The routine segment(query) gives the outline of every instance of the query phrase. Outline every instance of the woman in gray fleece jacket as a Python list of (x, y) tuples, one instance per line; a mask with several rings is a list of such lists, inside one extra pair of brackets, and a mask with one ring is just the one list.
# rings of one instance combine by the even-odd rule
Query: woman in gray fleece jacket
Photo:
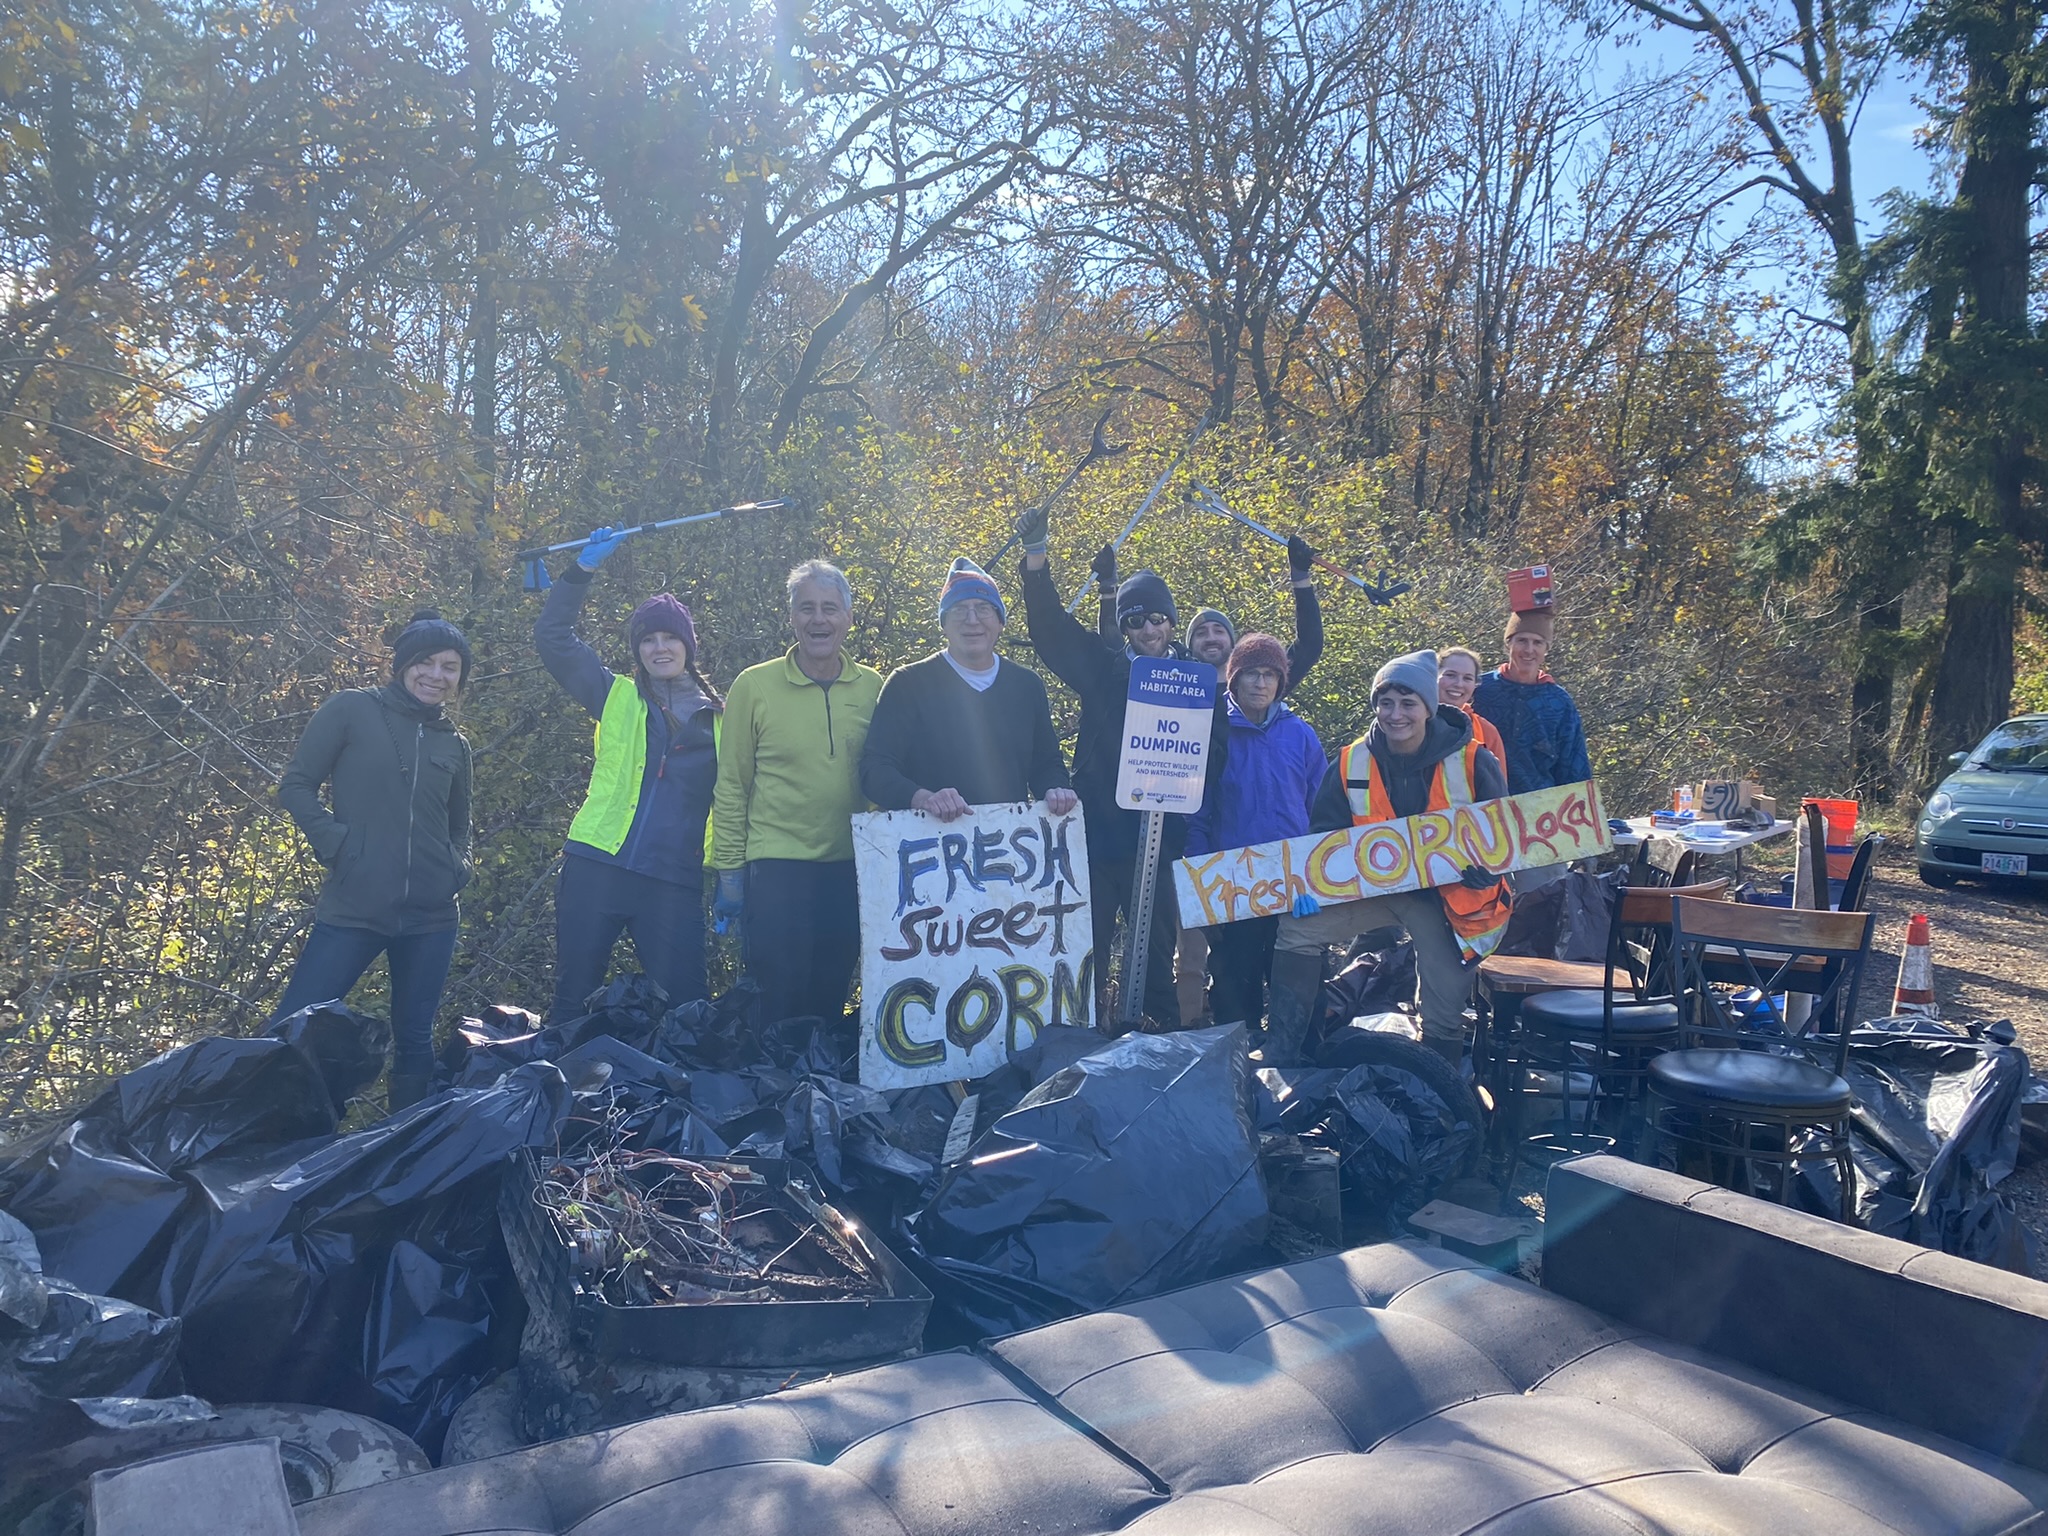
[(380, 952), (389, 960), (394, 1045), (389, 1104), (394, 1111), (425, 1096), (432, 1072), (432, 1024), (453, 958), (459, 920), (457, 894), (469, 881), (471, 755), (467, 742), (444, 712), (467, 678), (472, 653), (460, 630), (432, 610), (421, 610), (393, 644), (392, 680), (381, 688), (345, 690), (327, 699), (309, 722), (276, 793), (328, 871), (315, 908), (315, 921), (274, 1017), (282, 1018), (312, 1004), (343, 998)]

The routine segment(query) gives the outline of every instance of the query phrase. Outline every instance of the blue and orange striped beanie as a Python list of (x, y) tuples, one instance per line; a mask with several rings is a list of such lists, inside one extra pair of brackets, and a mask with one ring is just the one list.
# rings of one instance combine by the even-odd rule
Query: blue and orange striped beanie
[(970, 559), (960, 556), (951, 566), (941, 591), (938, 607), (939, 618), (942, 624), (950, 607), (963, 600), (979, 599), (992, 604), (1002, 622), (1007, 623), (1007, 611), (1002, 597), (992, 577)]

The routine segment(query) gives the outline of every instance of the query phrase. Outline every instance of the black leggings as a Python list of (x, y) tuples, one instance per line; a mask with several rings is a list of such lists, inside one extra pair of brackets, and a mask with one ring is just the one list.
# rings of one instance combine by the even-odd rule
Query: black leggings
[(1209, 946), (1208, 971), (1211, 983), (1210, 1004), (1212, 1017), (1219, 1023), (1244, 1022), (1255, 1027), (1264, 1013), (1266, 983), (1271, 967), (1279, 919), (1266, 916), (1215, 926), (1206, 930)]
[(616, 942), (622, 931), (630, 931), (641, 970), (663, 989), (671, 1007), (707, 996), (704, 898), (701, 872), (692, 871), (687, 882), (668, 882), (571, 851), (564, 854), (556, 899), (556, 986), (549, 1019), (557, 1021), (582, 1015), (586, 998), (604, 983)]

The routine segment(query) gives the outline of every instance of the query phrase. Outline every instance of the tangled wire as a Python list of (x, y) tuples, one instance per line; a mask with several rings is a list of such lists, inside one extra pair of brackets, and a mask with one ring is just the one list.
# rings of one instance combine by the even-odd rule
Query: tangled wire
[(615, 1304), (821, 1299), (886, 1289), (860, 1248), (746, 1165), (602, 1146), (585, 1156), (559, 1159), (546, 1169), (533, 1194), (576, 1256), (578, 1268)]

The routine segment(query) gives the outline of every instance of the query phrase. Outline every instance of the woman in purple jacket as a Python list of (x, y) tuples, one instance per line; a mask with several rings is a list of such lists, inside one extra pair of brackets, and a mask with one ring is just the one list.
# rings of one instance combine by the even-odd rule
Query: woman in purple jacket
[[(1185, 854), (1190, 856), (1302, 835), (1310, 831), (1310, 810), (1329, 763), (1315, 732), (1281, 700), (1289, 682), (1287, 653), (1277, 638), (1253, 632), (1238, 641), (1225, 662), (1230, 745), (1219, 784), (1190, 823)], [(1254, 1023), (1263, 1016), (1265, 984), (1273, 954), (1278, 918), (1269, 917), (1246, 920), (1209, 929), (1210, 1012), (1217, 1021)]]

